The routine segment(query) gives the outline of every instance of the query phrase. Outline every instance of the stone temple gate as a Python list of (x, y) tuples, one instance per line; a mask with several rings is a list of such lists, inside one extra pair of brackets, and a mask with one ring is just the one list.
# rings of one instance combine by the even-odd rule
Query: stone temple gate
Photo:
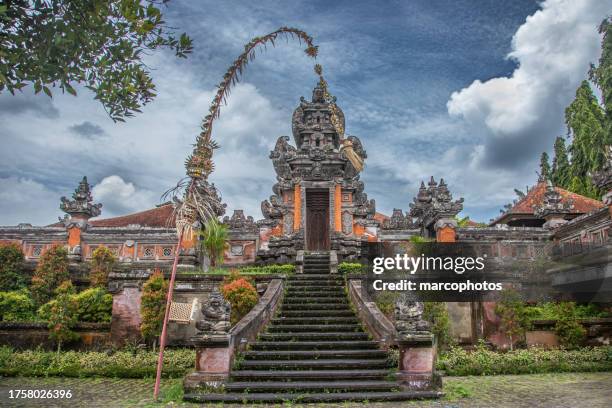
[[(322, 89), (318, 86), (314, 88), (311, 102), (302, 98), (292, 117), (292, 129), (295, 146), (291, 145), (288, 135), (279, 137), (270, 155), (277, 177), (277, 182), (272, 189), (274, 194), (261, 205), (264, 220), (258, 222), (259, 226), (267, 227), (271, 236), (268, 246), (259, 254), (265, 258), (275, 258), (282, 254), (291, 255), (298, 250), (317, 251), (334, 249), (347, 258), (358, 253), (361, 239), (368, 234), (368, 227), (374, 227), (379, 224), (375, 217), (375, 201), (368, 198), (358, 172), (342, 152), (342, 142), (332, 123), (330, 105), (324, 101)], [(354, 150), (361, 158), (366, 159), (366, 152), (357, 136), (347, 136)], [(344, 127), (344, 114), (336, 107), (339, 119)]]

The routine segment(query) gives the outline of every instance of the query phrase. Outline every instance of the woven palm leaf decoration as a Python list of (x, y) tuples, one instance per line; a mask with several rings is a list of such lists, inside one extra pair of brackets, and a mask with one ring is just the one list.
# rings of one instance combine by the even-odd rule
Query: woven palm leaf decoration
[(330, 120), (336, 131), (339, 136), (341, 146), (341, 150), (345, 156), (351, 163), (357, 172), (361, 172), (364, 167), (364, 159), (353, 149), (352, 142), (349, 140), (344, 138), (344, 128), (342, 122), (339, 118), (338, 112), (338, 108), (336, 104), (336, 98), (330, 94), (327, 83), (323, 76), (322, 66), (320, 64), (316, 64), (314, 69), (316, 74), (319, 76), (319, 86), (323, 89), (324, 99), (329, 105), (331, 113)]
[[(282, 27), (277, 30), (261, 37), (254, 37), (244, 48), (244, 52), (234, 61), (225, 74), (212, 101), (208, 113), (203, 120), (200, 134), (197, 136), (193, 151), (187, 158), (185, 162), (187, 177), (179, 182), (176, 187), (166, 192), (165, 197), (172, 196), (177, 203), (175, 210), (175, 222), (178, 235), (188, 237), (193, 235), (193, 228), (198, 221), (203, 223), (213, 218), (217, 218), (217, 208), (220, 203), (215, 187), (207, 182), (208, 177), (214, 170), (213, 153), (219, 146), (212, 138), (213, 123), (220, 115), (221, 106), (227, 102), (231, 87), (237, 83), (249, 62), (254, 60), (256, 56), (256, 49), (262, 46), (266, 49), (268, 44), (274, 46), (277, 40), (283, 37), (287, 40), (296, 39), (301, 43), (305, 43), (305, 54), (312, 58), (317, 58), (318, 48), (313, 42), (313, 38), (305, 32), (295, 28)], [(182, 199), (177, 198), (182, 194)]]

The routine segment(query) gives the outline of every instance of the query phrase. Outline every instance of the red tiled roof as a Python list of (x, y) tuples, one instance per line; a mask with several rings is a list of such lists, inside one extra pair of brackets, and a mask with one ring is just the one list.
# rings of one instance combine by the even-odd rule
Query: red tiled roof
[(381, 223), (390, 218), (386, 215), (381, 213), (376, 212), (374, 216), (374, 218), (375, 220), (380, 222)]
[[(545, 182), (540, 182), (530, 190), (523, 199), (522, 199), (506, 213), (534, 214), (534, 206), (542, 205), (547, 186)], [(590, 212), (598, 209), (604, 207), (603, 202), (574, 193), (558, 187), (554, 189), (561, 195), (563, 204), (569, 200), (573, 203), (573, 207), (570, 213), (577, 213), (581, 214)]]
[[(513, 215), (519, 214), (524, 215), (534, 215), (534, 206), (540, 206), (543, 202), (547, 186), (546, 182), (540, 182), (528, 191), (526, 195), (511, 208), (503, 214), (498, 217), (491, 225), (495, 224)], [(569, 213), (578, 215), (588, 213), (604, 207), (605, 206), (603, 202), (571, 192), (559, 187), (554, 188), (561, 196), (563, 204), (569, 201), (574, 205)]]
[(91, 220), (90, 225), (97, 227), (125, 227), (132, 224), (138, 224), (142, 226), (153, 227), (174, 227), (173, 206), (171, 203), (167, 203), (155, 208), (123, 216), (97, 220)]

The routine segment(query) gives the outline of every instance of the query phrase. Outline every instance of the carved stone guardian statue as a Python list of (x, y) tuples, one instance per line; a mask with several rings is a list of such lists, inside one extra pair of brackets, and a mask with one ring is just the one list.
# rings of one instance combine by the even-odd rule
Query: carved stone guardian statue
[(199, 336), (214, 335), (226, 335), (231, 327), (230, 320), (231, 305), (223, 297), (221, 293), (216, 289), (203, 304), (201, 308), (203, 319), (197, 321), (196, 326)]

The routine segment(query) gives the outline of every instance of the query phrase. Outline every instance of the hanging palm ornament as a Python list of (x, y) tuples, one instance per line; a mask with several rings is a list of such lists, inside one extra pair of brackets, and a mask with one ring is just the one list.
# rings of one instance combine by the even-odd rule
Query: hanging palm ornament
[(339, 117), (335, 96), (331, 95), (328, 89), (328, 85), (323, 76), (322, 66), (319, 64), (315, 64), (314, 70), (319, 77), (319, 86), (322, 87), (324, 100), (329, 104), (329, 108), (331, 113), (330, 120), (334, 128), (340, 139), (341, 149), (345, 156), (351, 163), (357, 172), (361, 172), (364, 167), (364, 160), (360, 155), (356, 153), (350, 140), (344, 138), (344, 129), (343, 124)]
[(212, 137), (213, 122), (219, 117), (221, 105), (226, 103), (232, 86), (239, 82), (241, 76), (248, 63), (256, 58), (256, 49), (260, 46), (266, 48), (269, 43), (272, 47), (279, 38), (296, 39), (306, 44), (305, 53), (312, 58), (317, 58), (318, 47), (314, 45), (312, 37), (303, 31), (294, 28), (282, 27), (277, 30), (262, 37), (256, 37), (246, 44), (243, 52), (233, 63), (225, 74), (212, 101), (208, 114), (203, 120), (200, 133), (197, 137), (192, 154), (188, 156), (185, 164), (187, 177), (183, 179), (172, 189), (166, 192), (162, 199), (171, 196), (175, 203), (175, 222), (178, 238), (170, 280), (165, 313), (160, 341), (160, 351), (158, 359), (155, 385), (154, 390), (154, 400), (158, 399), (169, 315), (171, 307), (175, 277), (183, 238), (193, 238), (194, 226), (198, 222), (203, 226), (208, 220), (217, 219), (224, 211), (224, 207), (214, 185), (208, 182), (208, 177), (214, 171), (213, 152), (219, 147)]
[(176, 198), (184, 188), (184, 195), (182, 200), (177, 200), (175, 214), (177, 233), (192, 237), (194, 224), (199, 221), (203, 223), (210, 219), (218, 217), (223, 208), (218, 195), (214, 186), (208, 183), (208, 176), (214, 171), (213, 152), (219, 147), (212, 137), (213, 122), (219, 117), (221, 105), (226, 103), (232, 86), (239, 82), (241, 76), (248, 63), (256, 58), (256, 47), (270, 45), (274, 46), (277, 40), (283, 35), (287, 40), (295, 38), (306, 44), (305, 52), (309, 57), (316, 58), (318, 49), (313, 43), (312, 37), (303, 31), (293, 28), (283, 27), (262, 37), (256, 37), (246, 44), (244, 52), (238, 57), (225, 73), (211, 104), (208, 115), (204, 119), (192, 153), (187, 159), (185, 163), (188, 178), (183, 180), (173, 189), (167, 192)]

